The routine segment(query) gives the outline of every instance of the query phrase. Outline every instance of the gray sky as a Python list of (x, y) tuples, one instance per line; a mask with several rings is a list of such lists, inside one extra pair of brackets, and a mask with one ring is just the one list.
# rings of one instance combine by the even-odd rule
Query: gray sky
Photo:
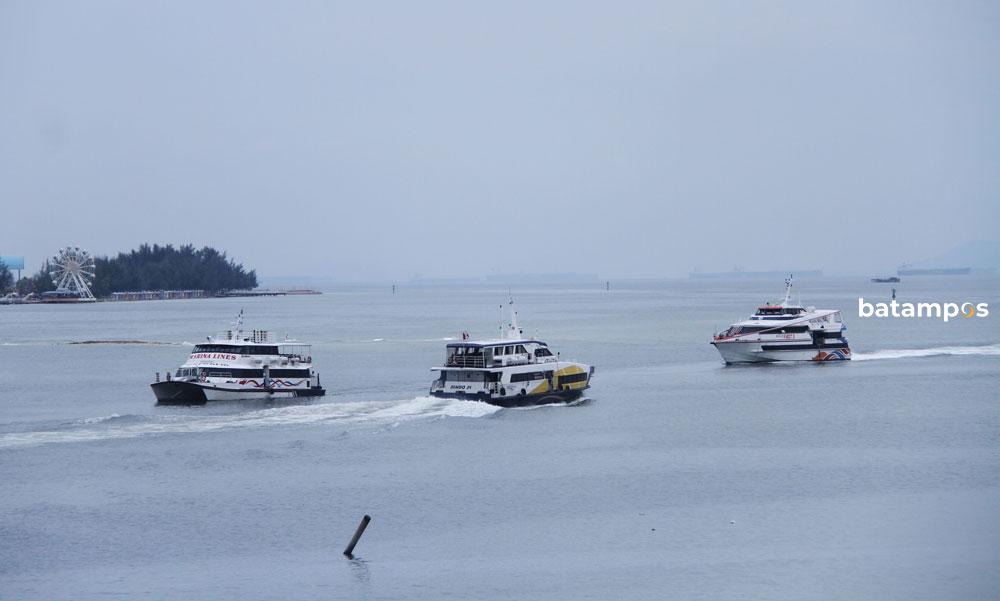
[(0, 2), (0, 253), (25, 255), (31, 272), (54, 250), (71, 242), (106, 255), (149, 241), (216, 246), (267, 275), (311, 274), (352, 280), (479, 275), (489, 272), (594, 272), (606, 277), (668, 276), (703, 270), (788, 268), (867, 272), (943, 253), (959, 242), (1000, 238), (1000, 4), (993, 2), (398, 2)]

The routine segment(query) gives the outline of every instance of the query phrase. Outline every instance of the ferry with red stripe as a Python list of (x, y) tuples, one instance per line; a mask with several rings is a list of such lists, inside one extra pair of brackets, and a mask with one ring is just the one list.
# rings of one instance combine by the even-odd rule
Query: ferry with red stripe
[(319, 374), (313, 369), (311, 345), (288, 339), (278, 341), (269, 331), (259, 330), (243, 331), (243, 312), (241, 311), (232, 329), (221, 335), (208, 338), (206, 343), (197, 344), (185, 363), (172, 374), (168, 370), (162, 380), (158, 372), (151, 387), (159, 404), (203, 404), (209, 401), (267, 399), (323, 396), (325, 391), (320, 382)]
[(806, 361), (821, 362), (850, 360), (851, 352), (845, 334), (846, 328), (840, 311), (799, 306), (791, 302), (792, 276), (786, 279), (785, 299), (780, 303), (761, 306), (749, 319), (732, 324), (728, 329), (714, 336), (712, 342), (727, 364), (744, 363), (762, 363), (786, 361)]

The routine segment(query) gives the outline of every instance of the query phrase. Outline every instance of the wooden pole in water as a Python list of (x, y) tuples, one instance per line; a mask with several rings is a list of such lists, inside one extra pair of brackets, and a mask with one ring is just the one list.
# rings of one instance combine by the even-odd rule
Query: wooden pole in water
[(352, 553), (360, 538), (369, 524), (371, 517), (366, 514), (363, 517), (350, 542), (343, 554), (349, 558), (353, 558)]

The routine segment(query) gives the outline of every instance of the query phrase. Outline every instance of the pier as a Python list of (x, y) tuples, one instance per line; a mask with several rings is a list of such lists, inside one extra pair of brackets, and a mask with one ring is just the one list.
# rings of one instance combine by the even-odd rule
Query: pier
[(144, 291), (125, 291), (113, 292), (109, 300), (116, 301), (164, 300), (179, 299), (185, 299), (204, 298), (206, 295), (204, 290), (148, 290)]

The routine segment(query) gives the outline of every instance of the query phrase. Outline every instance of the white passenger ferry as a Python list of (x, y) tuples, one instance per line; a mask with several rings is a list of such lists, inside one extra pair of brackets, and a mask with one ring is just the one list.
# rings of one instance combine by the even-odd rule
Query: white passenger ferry
[(758, 308), (757, 312), (748, 319), (734, 324), (724, 332), (715, 335), (712, 343), (727, 364), (787, 361), (828, 361), (849, 360), (852, 354), (844, 334), (846, 328), (839, 310), (818, 310), (813, 307), (804, 308), (794, 304), (790, 300), (792, 281), (791, 275), (787, 280), (784, 300), (779, 304), (769, 304)]
[(437, 375), (430, 388), (430, 394), (437, 397), (476, 400), (507, 407), (569, 402), (578, 399), (589, 386), (595, 367), (575, 362), (561, 360), (558, 354), (553, 354), (545, 342), (525, 337), (517, 322), (517, 313), (509, 301), (511, 321), (500, 329), (499, 339), (469, 342), (467, 334), (463, 334), (463, 342), (448, 343), (445, 366), (432, 368)]
[(188, 360), (172, 375), (168, 371), (163, 381), (158, 376), (151, 386), (158, 402), (162, 404), (203, 404), (209, 401), (285, 398), (323, 396), (325, 392), (320, 383), (319, 375), (313, 370), (310, 345), (287, 339), (277, 342), (269, 331), (253, 330), (247, 336), (242, 329), (243, 315), (241, 311), (232, 329), (221, 335), (208, 338), (206, 343), (196, 344)]

